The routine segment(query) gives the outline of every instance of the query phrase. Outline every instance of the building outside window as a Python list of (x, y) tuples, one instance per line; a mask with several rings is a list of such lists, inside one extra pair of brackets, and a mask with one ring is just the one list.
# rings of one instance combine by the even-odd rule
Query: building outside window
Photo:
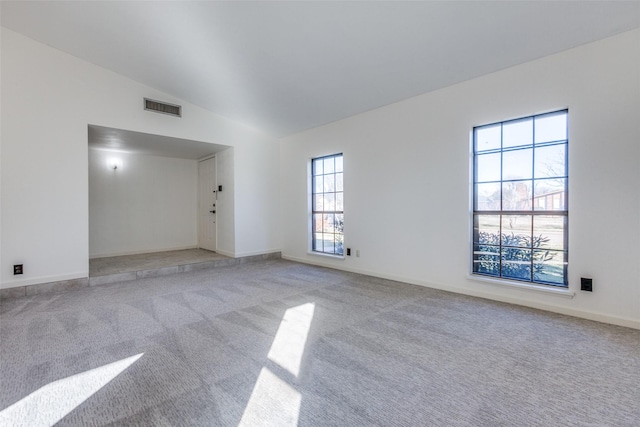
[(335, 154), (313, 159), (311, 163), (312, 195), (312, 230), (311, 243), (312, 251), (325, 254), (343, 256), (344, 228), (343, 178), (343, 154)]
[(568, 110), (549, 113), (475, 127), (473, 131), (473, 229), (472, 270), (473, 274), (563, 287), (567, 287), (568, 245), (568, 155)]

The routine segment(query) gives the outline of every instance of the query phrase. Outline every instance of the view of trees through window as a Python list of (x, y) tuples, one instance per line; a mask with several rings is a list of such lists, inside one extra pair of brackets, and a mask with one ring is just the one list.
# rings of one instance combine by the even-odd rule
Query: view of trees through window
[(343, 255), (344, 251), (343, 245), (344, 233), (343, 180), (343, 154), (338, 154), (312, 159), (312, 251), (335, 255)]
[(486, 125), (474, 128), (473, 137), (474, 163), (473, 256), (473, 272), (478, 274), (558, 286), (567, 286), (567, 262), (568, 258), (567, 235), (568, 212), (567, 201), (568, 175), (567, 160), (568, 138), (568, 110), (556, 112)]

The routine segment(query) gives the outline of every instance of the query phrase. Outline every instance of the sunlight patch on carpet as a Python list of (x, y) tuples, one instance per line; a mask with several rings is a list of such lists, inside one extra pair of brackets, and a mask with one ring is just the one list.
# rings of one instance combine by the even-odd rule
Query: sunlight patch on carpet
[(293, 427), (298, 425), (298, 421), (301, 402), (301, 394), (267, 368), (263, 367), (259, 375), (247, 405), (240, 421), (239, 426), (269, 425), (286, 427), (289, 426)]
[[(268, 425), (297, 427), (302, 398), (301, 394), (289, 384), (264, 366), (260, 373), (238, 426)], [(300, 373), (300, 368), (315, 308), (315, 303), (306, 303), (286, 310), (273, 341), (267, 358), (297, 377)]]
[(141, 353), (136, 355), (49, 383), (10, 406), (0, 412), (0, 425), (21, 425), (33, 427), (46, 426), (51, 426), (55, 424), (138, 360), (145, 353)]
[(288, 309), (285, 313), (279, 327), (267, 357), (282, 367), (298, 378), (300, 371), (300, 367), (309, 331), (313, 317), (315, 308), (315, 303), (308, 303)]

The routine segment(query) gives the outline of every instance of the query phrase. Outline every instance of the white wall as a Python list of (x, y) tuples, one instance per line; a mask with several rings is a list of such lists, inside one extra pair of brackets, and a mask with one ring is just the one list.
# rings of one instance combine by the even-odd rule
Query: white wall
[[(473, 295), (477, 295), (640, 328), (640, 164), (640, 29), (423, 95), (286, 138), (281, 145), (281, 174), (283, 257), (386, 277)], [(570, 116), (569, 165), (570, 174), (569, 207), (569, 287), (576, 295), (570, 298), (480, 282), (470, 278), (470, 132), (474, 126), (568, 107)], [(345, 183), (345, 246), (361, 250), (361, 256), (337, 260), (307, 254), (307, 163), (310, 158), (344, 151)], [(594, 293), (579, 291), (580, 276), (594, 278)]]
[[(196, 160), (190, 160), (89, 149), (89, 257), (108, 256), (197, 247), (198, 242), (197, 229), (198, 177)], [(117, 158), (123, 163), (115, 170), (108, 165), (110, 158)]]
[[(266, 252), (280, 246), (277, 200), (255, 198), (255, 194), (269, 194), (278, 179), (278, 167), (253, 169), (265, 159), (277, 158), (279, 150), (278, 142), (261, 133), (104, 69), (61, 52), (3, 28), (1, 52), (2, 122), (1, 196), (2, 200), (1, 287), (11, 287), (87, 276), (89, 252), (88, 195), (88, 124), (232, 146), (236, 154), (233, 159), (234, 189), (234, 210), (242, 208), (242, 213), (233, 212), (234, 242), (227, 241), (227, 246), (245, 252)], [(142, 109), (143, 96), (183, 105), (183, 117), (179, 118), (149, 112)], [(17, 262), (25, 263), (25, 275), (13, 277), (11, 266)]]
[[(272, 150), (258, 142), (250, 145), (235, 148), (234, 155), (236, 161), (248, 166), (241, 171), (235, 170), (235, 182), (236, 190), (235, 194), (236, 232), (236, 256), (245, 256), (258, 254), (262, 252), (255, 249), (256, 246), (260, 248), (269, 248), (268, 252), (279, 251), (281, 246), (280, 223), (279, 213), (280, 201), (279, 169), (280, 165), (279, 151)], [(237, 191), (240, 187), (248, 190), (243, 192)]]

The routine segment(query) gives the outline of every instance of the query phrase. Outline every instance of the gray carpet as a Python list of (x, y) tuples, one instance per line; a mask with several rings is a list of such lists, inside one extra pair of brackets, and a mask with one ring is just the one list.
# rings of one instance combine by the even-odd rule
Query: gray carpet
[[(88, 288), (61, 294), (40, 295), (1, 302), (0, 324), (0, 425), (71, 425), (234, 426), (241, 425), (372, 426), (640, 426), (640, 331), (619, 327), (358, 275), (278, 260)], [(298, 361), (299, 368), (292, 369), (285, 357)]]

